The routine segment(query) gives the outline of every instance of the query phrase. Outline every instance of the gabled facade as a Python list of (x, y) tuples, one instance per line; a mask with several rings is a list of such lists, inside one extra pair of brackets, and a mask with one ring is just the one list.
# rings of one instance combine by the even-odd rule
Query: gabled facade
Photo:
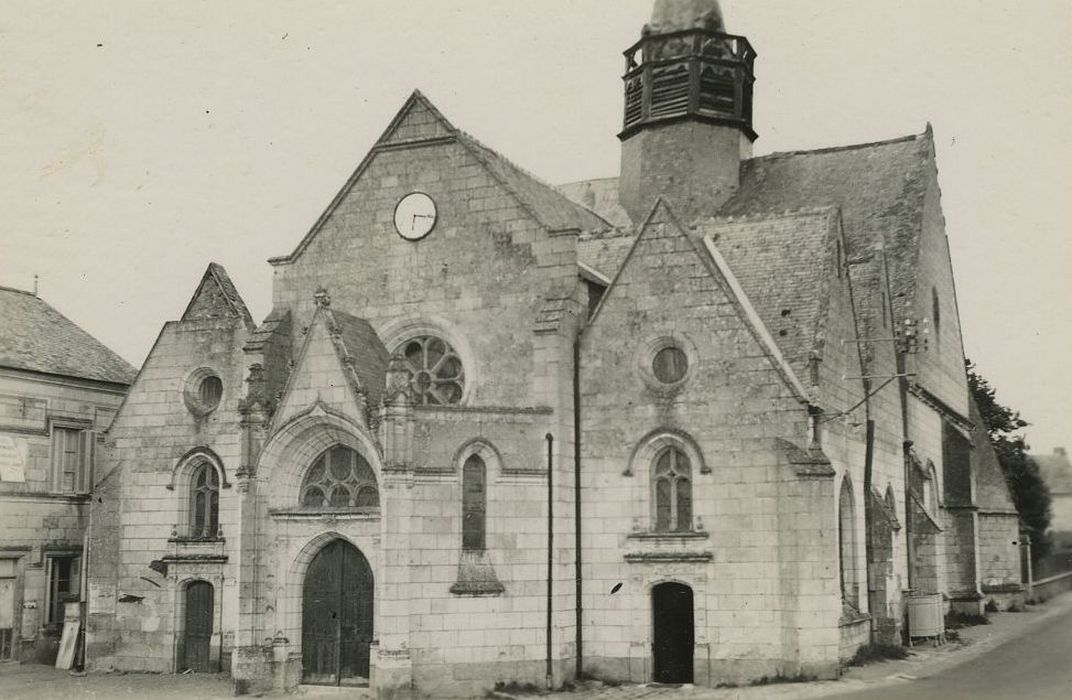
[(100, 443), (135, 373), (130, 365), (33, 293), (0, 287), (0, 659), (54, 664), (68, 603), (83, 600), (84, 542), (91, 490), (101, 462), (99, 454)]
[(447, 121), (423, 95), (415, 92), (292, 254), (274, 259), (273, 309), (257, 328), (221, 269), (211, 265), (182, 320), (166, 325), (109, 434), (109, 468), (93, 518), (87, 654), (92, 666), (157, 671), (230, 670), (237, 692), (292, 688), (300, 682), (371, 686), (383, 695), (472, 696), (509, 681), (558, 684), (582, 672), (613, 680), (721, 683), (778, 675), (837, 676), (840, 663), (869, 641), (901, 639), (907, 595), (943, 593), (953, 606), (981, 606), (984, 580), (1009, 587), (1006, 511), (987, 480), (987, 512), (976, 476), (982, 451), (970, 410), (931, 133), (856, 147), (751, 157), (754, 51), (744, 37), (727, 34), (715, 1), (659, 0), (642, 40), (627, 51), (621, 176), (554, 188), (533, 177)]

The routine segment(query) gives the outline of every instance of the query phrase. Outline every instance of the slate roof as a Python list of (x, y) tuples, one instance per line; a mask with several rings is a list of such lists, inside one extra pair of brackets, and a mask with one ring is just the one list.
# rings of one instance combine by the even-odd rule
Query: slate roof
[[(848, 257), (866, 254), (882, 242), (890, 260), (890, 272), (895, 294), (903, 293), (906, 300), (913, 297), (925, 193), (933, 172), (933, 136), (929, 126), (924, 133), (890, 140), (851, 146), (770, 154), (742, 161), (740, 190), (713, 215), (720, 217), (774, 215), (825, 207), (841, 208)], [(588, 205), (612, 222), (621, 217), (616, 178), (561, 184), (559, 190)], [(616, 270), (610, 268), (617, 247), (590, 243), (580, 251), (583, 261), (612, 276)]]
[(512, 192), (544, 228), (552, 230), (575, 229), (585, 231), (600, 231), (612, 228), (610, 222), (518, 166), (497, 152), (483, 144), (470, 135), (459, 130), (457, 136), (483, 165)]
[(627, 213), (619, 202), (618, 187), (618, 178), (605, 178), (559, 185), (556, 189), (572, 200), (583, 205), (598, 214), (616, 227), (631, 227), (632, 223)]
[(717, 212), (723, 216), (778, 213), (805, 208), (833, 206), (841, 207), (848, 256), (856, 256), (869, 252), (879, 243), (883, 244), (889, 258), (894, 297), (906, 300), (913, 297), (923, 213), (924, 197), (932, 170), (933, 145), (930, 127), (925, 133), (887, 141), (838, 148), (771, 154), (742, 162), (740, 190)]
[(338, 333), (338, 339), (347, 355), (353, 359), (353, 367), (362, 388), (366, 395), (370, 409), (374, 409), (382, 399), (385, 388), (386, 371), (390, 358), (390, 354), (375, 331), (366, 320), (343, 312), (332, 309), (329, 317), (334, 323)]
[(1072, 494), (1072, 464), (1063, 448), (1058, 448), (1051, 454), (1033, 454), (1029, 456), (1037, 464), (1044, 479), (1049, 487), (1052, 494)]
[(255, 326), (249, 311), (224, 267), (214, 262), (210, 262), (197, 289), (182, 316), (183, 320), (239, 316), (250, 329)]
[(821, 352), (831, 280), (836, 277), (832, 253), (838, 213), (836, 209), (827, 208), (778, 216), (750, 218), (741, 220), (716, 219), (706, 222), (701, 229), (703, 234), (710, 235), (749, 298), (783, 355), (800, 377), (808, 376), (809, 361), (813, 352)]
[(129, 385), (137, 372), (131, 365), (33, 293), (0, 286), (0, 366), (43, 373)]
[(970, 399), (969, 408), (969, 419), (974, 425), (972, 436), (973, 449), (971, 455), (972, 470), (976, 479), (976, 492), (975, 505), (986, 511), (1005, 511), (1016, 512), (1015, 506), (1010, 496), (1009, 489), (995, 451), (989, 439), (982, 416), (974, 399)]

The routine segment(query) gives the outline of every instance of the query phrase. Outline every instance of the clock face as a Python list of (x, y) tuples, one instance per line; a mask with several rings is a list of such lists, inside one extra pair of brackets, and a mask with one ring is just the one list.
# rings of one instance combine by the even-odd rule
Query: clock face
[(419, 192), (414, 192), (403, 197), (395, 207), (394, 224), (397, 231), (403, 238), (413, 241), (419, 240), (431, 232), (436, 222), (437, 212), (435, 203), (429, 195)]

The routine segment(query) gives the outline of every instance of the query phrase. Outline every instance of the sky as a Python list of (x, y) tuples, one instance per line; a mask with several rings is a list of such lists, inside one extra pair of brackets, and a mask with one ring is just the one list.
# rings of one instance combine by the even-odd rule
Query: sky
[[(265, 259), (291, 252), (414, 88), (420, 88), (452, 122), (547, 181), (558, 183), (618, 174), (622, 51), (634, 42), (650, 14), (652, 0), (364, 0), (348, 2), (181, 2), (0, 0), (0, 285), (31, 289), (38, 274), (41, 296), (135, 365), (140, 365), (164, 322), (179, 318), (209, 261), (225, 265), (256, 319), (270, 311), (271, 271)], [(1072, 354), (1072, 7), (1066, 0), (811, 0), (722, 0), (728, 31), (746, 35), (759, 52), (755, 104), (756, 154), (843, 145), (919, 133), (932, 122), (966, 351), (998, 391), (999, 400), (1020, 410), (1029, 423), (1028, 438), (1036, 452), (1072, 444), (1072, 372), (1065, 363)]]

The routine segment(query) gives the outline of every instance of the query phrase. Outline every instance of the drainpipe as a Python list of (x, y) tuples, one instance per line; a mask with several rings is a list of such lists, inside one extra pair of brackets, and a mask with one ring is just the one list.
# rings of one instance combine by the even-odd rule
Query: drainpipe
[(582, 591), (582, 513), (581, 490), (581, 404), (580, 371), (580, 340), (579, 335), (574, 344), (573, 388), (574, 430), (574, 505), (575, 527), (575, 618), (576, 640), (576, 678), (581, 678), (583, 671), (583, 633), (582, 626), (583, 614)]
[(552, 653), (552, 617), (553, 609), (552, 605), (553, 587), (553, 445), (554, 439), (551, 433), (547, 433), (545, 437), (547, 444), (547, 478), (548, 500), (547, 541), (547, 577), (546, 594), (547, 598), (546, 635), (546, 684), (549, 691), (553, 686)]
[[(873, 548), (871, 537), (874, 514), (871, 501), (872, 497), (873, 466), (875, 434), (875, 423), (873, 419), (868, 418), (866, 422), (866, 436), (864, 474), (864, 501), (863, 505), (865, 524), (865, 578), (869, 609), (873, 622), (876, 617), (876, 611), (870, 609), (871, 599), (871, 579), (873, 572)], [(875, 625), (872, 624), (871, 642), (875, 642)], [(870, 389), (866, 383), (865, 387)]]

